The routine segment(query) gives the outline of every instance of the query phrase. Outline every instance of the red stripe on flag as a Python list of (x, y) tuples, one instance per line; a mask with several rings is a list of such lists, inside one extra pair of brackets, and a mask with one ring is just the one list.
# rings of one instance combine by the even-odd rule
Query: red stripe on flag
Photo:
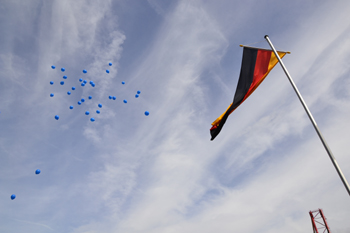
[(251, 86), (250, 87), (244, 98), (244, 100), (256, 89), (256, 85), (259, 85), (261, 78), (265, 75), (268, 70), (268, 66), (270, 61), (271, 55), (271, 51), (262, 50), (258, 50), (254, 72), (254, 74)]

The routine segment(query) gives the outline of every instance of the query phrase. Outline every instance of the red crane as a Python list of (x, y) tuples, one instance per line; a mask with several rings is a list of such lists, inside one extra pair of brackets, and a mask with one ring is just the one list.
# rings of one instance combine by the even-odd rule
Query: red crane
[(309, 212), (311, 219), (313, 229), (313, 233), (331, 233), (322, 209), (317, 209), (319, 210), (311, 211)]

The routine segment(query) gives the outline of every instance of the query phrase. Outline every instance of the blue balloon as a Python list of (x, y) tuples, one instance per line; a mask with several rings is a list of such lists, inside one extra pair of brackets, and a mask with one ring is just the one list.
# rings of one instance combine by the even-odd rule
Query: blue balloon
[(68, 107), (71, 109), (73, 109), (73, 106)]
[(92, 96), (87, 97), (90, 99), (92, 99)]
[(92, 123), (93, 122), (96, 120), (93, 118), (90, 119)]
[(140, 94), (142, 92), (138, 90), (137, 93), (138, 94)]
[(115, 96), (112, 97), (114, 101), (115, 99), (116, 101), (116, 97)]
[(52, 81), (50, 81), (50, 84), (53, 85), (55, 83)]
[(91, 84), (92, 87), (95, 87), (95, 84)]
[(82, 102), (78, 101), (78, 105), (81, 105), (81, 103)]
[(40, 169), (37, 169), (35, 172), (35, 174), (40, 174), (41, 173)]
[(109, 66), (112, 66), (112, 63), (109, 63)]
[(79, 81), (82, 82), (83, 80), (84, 79), (80, 78)]
[(93, 81), (88, 82), (91, 84), (93, 84)]
[(111, 72), (107, 69), (106, 72), (107, 73)]
[(123, 86), (125, 83), (123, 80), (122, 82)]
[(101, 108), (102, 108), (102, 104), (98, 104), (98, 107)]
[(147, 112), (146, 110), (145, 115), (148, 116), (149, 114), (148, 110)]
[(64, 72), (65, 70), (65, 68), (61, 68), (61, 71)]
[(13, 195), (12, 193), (11, 198), (13, 201), (16, 197), (16, 195), (14, 194)]
[(52, 93), (51, 92), (50, 97), (54, 97), (54, 94)]
[(60, 84), (63, 85), (64, 85), (64, 81), (61, 81)]
[(72, 92), (68, 91), (67, 94), (70, 95), (71, 93)]
[(98, 110), (95, 111), (97, 112), (95, 113), (100, 114), (100, 111)]
[(89, 111), (87, 111), (86, 110), (85, 115), (89, 115)]
[(112, 99), (112, 96), (109, 96), (109, 99)]
[(140, 96), (137, 94), (136, 93), (135, 98), (138, 98)]
[(83, 73), (87, 73), (87, 69), (86, 71), (84, 68)]
[(67, 79), (67, 78), (66, 74), (64, 77), (63, 75), (63, 79)]
[(85, 83), (81, 83), (81, 86), (85, 86)]
[(87, 82), (88, 81), (84, 80), (83, 83), (86, 84)]
[(81, 102), (85, 102), (85, 99), (83, 98), (82, 97)]
[(57, 68), (53, 65), (50, 67), (53, 69)]
[(126, 103), (127, 103), (127, 100), (124, 99), (123, 102)]
[(73, 86), (72, 89), (73, 90), (77, 89)]
[(58, 114), (57, 116), (56, 114), (55, 119), (58, 120), (59, 118)]

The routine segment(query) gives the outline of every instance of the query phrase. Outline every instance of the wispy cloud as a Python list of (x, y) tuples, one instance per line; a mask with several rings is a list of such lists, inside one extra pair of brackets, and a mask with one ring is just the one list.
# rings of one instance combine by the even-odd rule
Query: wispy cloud
[(15, 219), (15, 221), (28, 224), (40, 226), (53, 231), (55, 230), (50, 227), (44, 224), (34, 222), (26, 221)]

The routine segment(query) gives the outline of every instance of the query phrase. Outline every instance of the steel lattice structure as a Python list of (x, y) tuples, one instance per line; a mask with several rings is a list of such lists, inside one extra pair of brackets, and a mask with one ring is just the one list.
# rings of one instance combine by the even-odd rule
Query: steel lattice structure
[(318, 210), (311, 211), (309, 212), (311, 219), (313, 229), (313, 233), (331, 233), (322, 209), (318, 209)]

